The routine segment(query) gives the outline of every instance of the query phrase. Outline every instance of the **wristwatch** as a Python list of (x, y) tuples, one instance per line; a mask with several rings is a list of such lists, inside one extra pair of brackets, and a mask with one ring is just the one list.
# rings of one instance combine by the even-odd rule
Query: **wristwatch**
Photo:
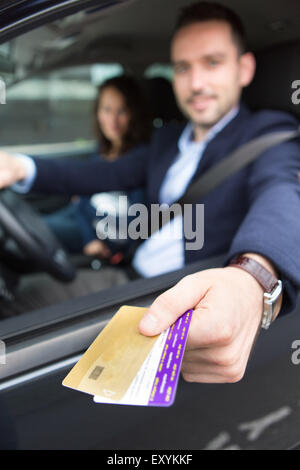
[(281, 306), (282, 282), (279, 280), (263, 266), (254, 259), (244, 256), (237, 256), (232, 259), (228, 265), (231, 266), (240, 268), (246, 271), (252, 275), (264, 289), (263, 304), (263, 310), (261, 327), (264, 329), (268, 329), (279, 311)]

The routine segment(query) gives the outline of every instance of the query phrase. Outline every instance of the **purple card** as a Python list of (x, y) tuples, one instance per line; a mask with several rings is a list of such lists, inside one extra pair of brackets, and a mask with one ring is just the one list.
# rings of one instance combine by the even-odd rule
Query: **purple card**
[(172, 405), (175, 399), (181, 365), (193, 311), (189, 310), (182, 316), (170, 327), (161, 357), (148, 404), (150, 406), (168, 406)]

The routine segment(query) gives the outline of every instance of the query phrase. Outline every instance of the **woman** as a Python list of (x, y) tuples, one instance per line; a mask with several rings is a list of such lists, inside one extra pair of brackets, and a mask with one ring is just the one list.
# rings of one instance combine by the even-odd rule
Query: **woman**
[[(132, 149), (147, 142), (151, 133), (151, 122), (147, 112), (148, 106), (137, 82), (131, 77), (124, 75), (109, 79), (100, 86), (95, 105), (94, 119), (95, 123), (95, 131), (98, 142), (98, 154), (91, 158), (102, 158), (112, 162)], [(116, 251), (127, 248), (122, 244), (107, 241), (105, 243), (97, 238), (95, 225), (96, 221), (96, 209), (91, 203), (89, 198), (83, 197), (79, 198), (75, 197), (69, 206), (53, 214), (45, 216), (45, 220), (69, 253), (79, 253), (83, 251), (85, 254), (104, 258), (108, 258)], [(143, 202), (142, 190), (135, 190), (126, 194), (130, 203)]]

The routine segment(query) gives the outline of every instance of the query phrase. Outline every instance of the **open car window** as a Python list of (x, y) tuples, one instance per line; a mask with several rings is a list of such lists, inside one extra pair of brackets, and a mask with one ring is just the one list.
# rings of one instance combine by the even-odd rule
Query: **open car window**
[[(116, 61), (121, 55), (114, 53), (114, 41), (104, 46), (104, 51), (94, 42), (101, 26), (102, 10), (77, 13), (44, 25), (9, 40), (0, 46), (0, 75), (6, 85), (6, 104), (0, 107), (0, 119), (3, 124), (0, 130), (1, 148), (9, 152), (45, 158), (86, 158), (94, 154), (96, 149), (93, 116), (98, 87), (106, 80), (130, 71), (142, 82), (160, 77), (167, 81), (170, 88), (171, 70), (170, 65), (161, 63), (146, 67), (146, 63), (136, 68), (134, 63), (125, 60)], [(0, 280), (3, 286), (0, 302), (3, 337), (11, 338), (23, 331), (29, 332), (64, 320), (66, 310), (68, 319), (82, 313), (82, 305), (88, 301), (88, 296), (103, 291), (101, 297), (110, 296), (113, 292), (97, 281), (97, 273), (101, 274), (102, 262), (96, 259), (86, 261), (72, 257), (71, 262), (75, 264), (77, 274), (74, 282), (66, 284), (53, 280), (49, 274), (36, 269), (32, 261), (14, 239), (0, 226)], [(53, 195), (28, 194), (17, 196), (41, 217), (50, 216), (70, 204), (71, 200)], [(116, 277), (116, 289), (131, 281), (121, 271)], [(159, 111), (152, 127), (161, 127), (164, 118)], [(94, 26), (86, 38), (81, 22)], [(30, 224), (30, 215), (23, 212), (23, 222)], [(72, 304), (72, 300), (82, 300), (79, 310)], [(141, 287), (149, 292), (147, 280)], [(92, 44), (91, 48), (82, 45), (88, 42)], [(116, 49), (122, 47), (118, 42)]]
[[(86, 7), (82, 2), (82, 10), (70, 15), (62, 15), (37, 28), (29, 29), (23, 34), (7, 40), (0, 45), (0, 75), (6, 83), (6, 104), (0, 106), (0, 117), (3, 124), (0, 130), (1, 146), (9, 150), (50, 158), (57, 157), (85, 157), (95, 151), (95, 145), (91, 115), (97, 87), (103, 80), (126, 71), (132, 72), (136, 77), (150, 81), (160, 77), (170, 83), (172, 76), (172, 68), (168, 62), (169, 54), (169, 43), (166, 39), (166, 33), (160, 36), (163, 46), (153, 40), (160, 32), (158, 26), (151, 27), (152, 40), (143, 31), (147, 24), (147, 16), (153, 10), (149, 2), (143, 0), (139, 2), (128, 2), (128, 9), (112, 8), (114, 14), (110, 14), (109, 5), (104, 2), (100, 2), (99, 8)], [(70, 201), (55, 201), (49, 196), (48, 201), (30, 195), (24, 199), (44, 213), (50, 213), (54, 208), (61, 207)], [(29, 311), (36, 310), (43, 307), (34, 294)], [(158, 114), (152, 125), (157, 128), (163, 126), (164, 118)], [(172, 22), (176, 15), (175, 9), (170, 14), (169, 37), (172, 32)], [(22, 281), (28, 290), (28, 273), (21, 273)], [(18, 252), (14, 242), (9, 240), (7, 244)], [(263, 39), (267, 45), (271, 40), (267, 33)], [(135, 36), (129, 37), (133, 21)], [(296, 34), (292, 28), (289, 35), (292, 40)], [(4, 276), (6, 271), (5, 261), (2, 256)], [(156, 7), (155, 17), (159, 17), (159, 11)], [(17, 308), (17, 315), (25, 309)], [(186, 3), (179, 1), (177, 7)], [(251, 38), (255, 46), (256, 38)], [(272, 40), (279, 41), (277, 36)], [(5, 317), (12, 316), (10, 312)], [(118, 37), (122, 33), (122, 40)]]
[[(77, 43), (77, 30), (81, 20), (91, 21), (102, 16), (102, 4), (94, 11), (86, 10), (53, 20), (40, 27), (32, 29), (5, 42), (0, 45), (0, 77), (4, 85), (5, 99), (0, 107), (0, 119), (2, 123), (0, 133), (1, 148), (13, 153), (50, 158), (87, 158), (94, 154), (96, 150), (94, 127), (94, 109), (98, 88), (105, 80), (124, 73), (123, 65), (112, 60), (92, 59), (85, 61), (85, 52)], [(6, 231), (2, 225), (0, 231), (1, 244), (0, 251), (0, 281), (2, 286), (0, 322), (14, 324), (11, 333), (20, 331), (27, 322), (31, 312), (61, 303), (76, 298), (98, 291), (95, 271), (99, 269), (100, 262), (85, 263), (84, 268), (85, 280), (82, 285), (80, 274), (76, 281), (76, 288), (65, 285), (58, 280), (52, 284), (52, 295), (48, 290), (48, 282), (54, 279), (42, 270), (37, 270), (32, 261), (14, 239)], [(29, 194), (19, 198), (40, 217), (53, 214), (70, 204), (70, 198)], [(30, 215), (24, 208), (23, 220), (30, 230)], [(76, 60), (72, 61), (74, 46), (78, 52)], [(46, 321), (56, 321), (53, 311)], [(57, 297), (58, 289), (62, 293)], [(41, 318), (37, 316), (39, 325)], [(93, 289), (87, 286), (93, 284)]]

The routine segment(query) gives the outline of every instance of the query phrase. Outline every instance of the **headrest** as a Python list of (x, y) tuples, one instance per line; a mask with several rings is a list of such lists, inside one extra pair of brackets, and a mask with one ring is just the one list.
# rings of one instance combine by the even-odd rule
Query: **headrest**
[(143, 86), (151, 108), (154, 119), (160, 119), (163, 123), (174, 122), (180, 122), (184, 120), (183, 116), (178, 108), (171, 83), (165, 78), (160, 77), (155, 77), (151, 78), (148, 78), (143, 81)]
[(290, 112), (300, 119), (300, 41), (283, 44), (261, 51), (256, 54), (257, 64), (256, 74), (253, 82), (244, 92), (244, 99), (251, 109), (260, 109), (264, 108), (273, 109)]

